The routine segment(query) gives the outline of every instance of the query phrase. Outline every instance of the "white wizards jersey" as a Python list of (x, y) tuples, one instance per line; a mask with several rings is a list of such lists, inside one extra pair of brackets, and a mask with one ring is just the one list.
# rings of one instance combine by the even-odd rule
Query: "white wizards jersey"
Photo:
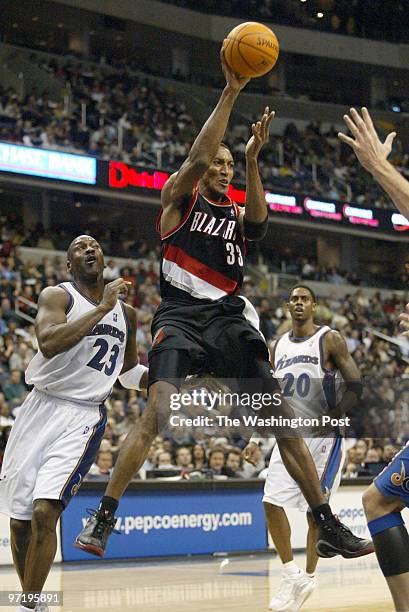
[(337, 405), (337, 397), (342, 377), (337, 369), (330, 370), (325, 369), (323, 340), (325, 336), (332, 329), (327, 326), (320, 326), (311, 336), (304, 338), (294, 338), (292, 330), (279, 338), (274, 348), (273, 359), (274, 374), (280, 385), (283, 395), (294, 412), (296, 417), (320, 418), (323, 413), (328, 413)]
[[(123, 365), (129, 325), (124, 303), (117, 301), (115, 307), (103, 317), (90, 333), (70, 349), (48, 359), (39, 351), (30, 362), (25, 375), (26, 383), (34, 386), (38, 389), (56, 397), (82, 402), (101, 403), (109, 396), (113, 385), (121, 372)], [(96, 303), (85, 297), (73, 283), (68, 282), (58, 285), (68, 293), (70, 298), (67, 310), (67, 323), (77, 319), (96, 307)]]

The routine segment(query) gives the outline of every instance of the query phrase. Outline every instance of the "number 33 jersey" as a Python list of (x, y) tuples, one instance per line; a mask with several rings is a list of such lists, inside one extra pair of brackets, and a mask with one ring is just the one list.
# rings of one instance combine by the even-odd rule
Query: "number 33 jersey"
[[(242, 286), (245, 248), (245, 244), (238, 221), (240, 213), (239, 206), (227, 196), (223, 202), (215, 202), (201, 195), (196, 188), (192, 197), (182, 203), (182, 217), (178, 225), (161, 236), (162, 241), (161, 264), (161, 298), (196, 302), (200, 300), (214, 301), (229, 295), (236, 295)], [(157, 230), (160, 231), (160, 216), (157, 223)]]
[(280, 385), (283, 395), (295, 412), (296, 417), (319, 418), (324, 414), (328, 414), (335, 407), (339, 400), (340, 386), (342, 382), (342, 377), (337, 369), (325, 369), (324, 337), (332, 329), (327, 326), (320, 326), (311, 336), (304, 338), (295, 338), (292, 331), (285, 334), (278, 339), (273, 351), (273, 361), (274, 373)]
[[(102, 403), (110, 394), (112, 387), (122, 370), (129, 326), (124, 304), (118, 300), (115, 307), (102, 318), (88, 335), (70, 349), (46, 360), (40, 350), (31, 361), (26, 372), (26, 383), (55, 397), (83, 402)], [(67, 309), (67, 322), (74, 321), (95, 308), (97, 304), (85, 297), (73, 283), (68, 282), (58, 285), (69, 294), (69, 303)]]

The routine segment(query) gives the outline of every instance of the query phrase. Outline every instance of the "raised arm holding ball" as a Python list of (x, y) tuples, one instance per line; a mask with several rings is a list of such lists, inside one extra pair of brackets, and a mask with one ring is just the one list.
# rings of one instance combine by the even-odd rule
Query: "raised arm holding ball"
[[(222, 49), (221, 59), (226, 85), (215, 108), (199, 133), (186, 160), (178, 171), (169, 178), (161, 191), (162, 209), (157, 225), (161, 238), (160, 284), (162, 301), (152, 321), (152, 346), (149, 356), (149, 401), (136, 428), (130, 431), (122, 447), (111, 479), (98, 510), (77, 538), (76, 545), (86, 551), (103, 556), (108, 538), (115, 524), (115, 513), (120, 498), (133, 477), (143, 464), (153, 440), (169, 420), (171, 397), (178, 392), (186, 376), (205, 370), (213, 372), (217, 379), (236, 379), (240, 393), (261, 392), (273, 397), (280, 389), (271, 372), (268, 348), (260, 331), (257, 313), (247, 298), (239, 295), (242, 285), (246, 240), (260, 240), (266, 235), (268, 220), (267, 206), (257, 164), (258, 155), (269, 136), (269, 127), (274, 115), (266, 108), (261, 119), (252, 125), (252, 133), (246, 147), (247, 181), (246, 203), (243, 210), (227, 195), (234, 173), (234, 160), (229, 149), (222, 141), (234, 103), (249, 79), (237, 76), (229, 66)], [(339, 553), (345, 556), (359, 556), (373, 552), (371, 543), (356, 537), (334, 517), (324, 497), (312, 458), (301, 437), (284, 437), (276, 432), (281, 455), (287, 470), (300, 486), (319, 526), (320, 555), (331, 557)], [(284, 403), (274, 411), (279, 415), (288, 414), (288, 406)], [(265, 40), (257, 34), (256, 42)], [(251, 390), (248, 381), (253, 381)]]

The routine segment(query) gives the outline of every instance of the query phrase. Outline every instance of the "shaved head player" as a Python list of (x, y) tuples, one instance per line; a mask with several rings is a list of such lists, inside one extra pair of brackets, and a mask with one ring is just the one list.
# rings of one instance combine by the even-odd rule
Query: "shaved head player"
[[(248, 392), (248, 380), (254, 380), (254, 392), (263, 392), (272, 397), (280, 389), (271, 372), (268, 349), (259, 328), (257, 313), (248, 300), (240, 295), (242, 282), (246, 240), (261, 240), (266, 234), (268, 222), (267, 206), (258, 167), (258, 155), (269, 137), (269, 127), (274, 115), (267, 107), (260, 120), (251, 126), (252, 134), (246, 146), (246, 202), (243, 210), (227, 195), (233, 175), (234, 161), (231, 152), (222, 142), (234, 103), (249, 79), (240, 78), (228, 68), (222, 51), (221, 59), (226, 85), (214, 110), (195, 140), (188, 157), (179, 170), (169, 178), (161, 193), (162, 211), (158, 224), (162, 245), (161, 268), (161, 303), (152, 322), (153, 345), (149, 357), (149, 401), (138, 426), (130, 431), (122, 447), (111, 479), (96, 516), (92, 517), (77, 538), (76, 546), (102, 556), (109, 536), (115, 523), (114, 515), (120, 498), (134, 475), (140, 468), (158, 431), (166, 424), (170, 411), (170, 400), (188, 374), (198, 370), (213, 371), (218, 378), (235, 378), (242, 392)], [(319, 528), (322, 545), (320, 552), (323, 556), (367, 554), (373, 550), (368, 541), (357, 538), (338, 523), (323, 495), (313, 460), (302, 438), (280, 436), (278, 441), (280, 452), (287, 470), (299, 485), (307, 499)], [(275, 411), (288, 413), (289, 408), (284, 401)]]
[(106, 409), (104, 404), (118, 376), (124, 387), (136, 388), (147, 383), (147, 368), (138, 364), (136, 341), (136, 314), (133, 308), (123, 303), (119, 298), (126, 290), (126, 283), (120, 278), (103, 286), (104, 257), (100, 245), (92, 236), (82, 235), (73, 240), (67, 252), (67, 266), (73, 280), (43, 290), (39, 298), (36, 328), (39, 350), (30, 363), (26, 373), (26, 383), (35, 386), (19, 410), (7, 444), (0, 476), (0, 511), (10, 517), (11, 545), (14, 564), (23, 590), (20, 611), (29, 610), (35, 606), (26, 595), (30, 592), (41, 593), (56, 552), (56, 524), (62, 512), (78, 489), (91, 466), (97, 453), (106, 426)]

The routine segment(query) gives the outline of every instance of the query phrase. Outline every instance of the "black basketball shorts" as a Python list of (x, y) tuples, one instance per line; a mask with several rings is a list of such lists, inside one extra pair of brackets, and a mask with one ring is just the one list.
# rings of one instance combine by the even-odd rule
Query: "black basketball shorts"
[(244, 378), (252, 376), (254, 358), (269, 360), (269, 353), (263, 336), (246, 317), (251, 315), (253, 322), (256, 315), (253, 307), (243, 299), (237, 296), (228, 296), (214, 302), (200, 303), (190, 303), (174, 300), (163, 300), (155, 314), (152, 324), (152, 347), (149, 354), (149, 385), (159, 380), (167, 380), (179, 388), (187, 375), (203, 372), (211, 373), (220, 378)]

